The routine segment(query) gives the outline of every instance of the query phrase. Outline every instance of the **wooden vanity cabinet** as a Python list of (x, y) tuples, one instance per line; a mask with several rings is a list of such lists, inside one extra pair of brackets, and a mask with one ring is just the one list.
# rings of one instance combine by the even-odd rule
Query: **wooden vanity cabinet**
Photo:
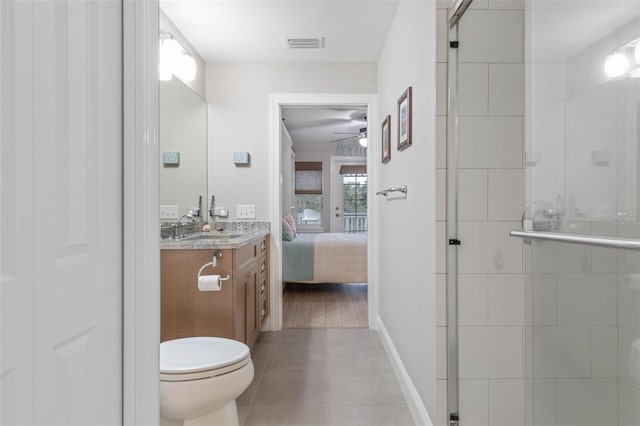
[(201, 266), (211, 261), (215, 249), (187, 249), (161, 250), (161, 341), (194, 336), (215, 336), (231, 338), (242, 341), (252, 348), (268, 316), (268, 295), (269, 291), (268, 254), (269, 240), (266, 236), (238, 248), (218, 250), (224, 255), (217, 259), (217, 268), (207, 267), (202, 274), (218, 274), (231, 277), (229, 281), (223, 282), (221, 292), (199, 292), (197, 281), (197, 273)]

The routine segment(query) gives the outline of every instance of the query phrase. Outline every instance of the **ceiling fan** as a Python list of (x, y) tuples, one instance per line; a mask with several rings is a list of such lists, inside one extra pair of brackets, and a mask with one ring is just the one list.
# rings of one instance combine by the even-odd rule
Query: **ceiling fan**
[(340, 135), (352, 135), (350, 136), (330, 141), (331, 143), (349, 140), (352, 139), (357, 139), (361, 146), (366, 147), (367, 145), (367, 127), (359, 128), (359, 132), (333, 132), (333, 134)]

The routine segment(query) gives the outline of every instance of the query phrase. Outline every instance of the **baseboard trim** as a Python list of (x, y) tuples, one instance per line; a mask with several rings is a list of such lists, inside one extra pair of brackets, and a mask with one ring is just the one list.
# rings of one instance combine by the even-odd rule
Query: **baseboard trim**
[(416, 425), (425, 426), (433, 426), (433, 423), (405, 367), (381, 318), (377, 315), (376, 319), (377, 331), (381, 339), (384, 348), (391, 363), (393, 369), (398, 380)]

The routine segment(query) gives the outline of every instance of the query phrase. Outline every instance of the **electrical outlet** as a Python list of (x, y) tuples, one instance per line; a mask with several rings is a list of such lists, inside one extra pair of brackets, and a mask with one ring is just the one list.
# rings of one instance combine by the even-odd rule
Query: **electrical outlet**
[(256, 217), (255, 209), (255, 205), (237, 205), (237, 219), (255, 219)]
[(160, 205), (160, 220), (174, 219), (178, 219), (178, 206), (176, 205)]

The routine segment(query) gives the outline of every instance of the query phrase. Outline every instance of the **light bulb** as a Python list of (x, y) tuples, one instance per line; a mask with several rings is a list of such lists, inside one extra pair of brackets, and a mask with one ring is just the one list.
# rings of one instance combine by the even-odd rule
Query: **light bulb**
[(629, 60), (626, 55), (620, 52), (617, 52), (608, 56), (605, 61), (604, 68), (605, 73), (608, 78), (614, 78), (619, 77), (627, 73), (630, 67)]
[(359, 139), (359, 144), (364, 147), (367, 147), (368, 141), (366, 137), (363, 137)]
[(173, 71), (175, 75), (182, 80), (186, 81), (190, 81), (194, 80), (197, 71), (196, 66), (195, 59), (187, 53), (183, 51), (183, 54), (175, 60), (174, 71)]

